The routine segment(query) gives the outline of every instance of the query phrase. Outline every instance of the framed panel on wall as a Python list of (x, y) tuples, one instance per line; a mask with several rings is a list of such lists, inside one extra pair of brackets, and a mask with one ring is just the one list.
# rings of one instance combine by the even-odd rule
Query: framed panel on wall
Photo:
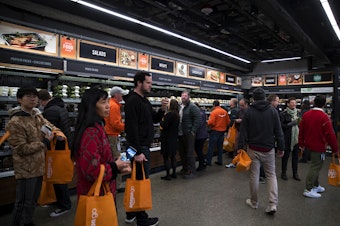
[(313, 73), (306, 73), (303, 78), (303, 84), (328, 84), (333, 83), (333, 73), (331, 72), (317, 72)]
[(279, 74), (278, 77), (278, 86), (286, 86), (287, 84), (287, 78), (286, 74)]
[(118, 60), (118, 65), (122, 67), (134, 68), (135, 70), (137, 67), (137, 52), (135, 51), (130, 50), (126, 49), (121, 49), (120, 47), (119, 51)]
[(152, 56), (151, 57), (151, 66), (150, 70), (156, 72), (166, 73), (170, 74), (174, 74), (174, 71), (175, 61), (160, 57)]
[(265, 75), (264, 78), (264, 86), (276, 86), (277, 84), (277, 76), (275, 75)]
[(252, 77), (251, 81), (251, 85), (254, 87), (262, 86), (263, 85), (263, 81), (262, 76), (255, 76), (253, 77)]
[(143, 70), (149, 70), (149, 55), (144, 53), (138, 53), (138, 69)]
[(292, 74), (288, 74), (287, 77), (287, 85), (302, 85), (302, 73), (290, 73)]
[(179, 76), (186, 77), (188, 76), (188, 65), (185, 63), (180, 62), (176, 61), (176, 72), (175, 74)]
[(78, 40), (78, 48), (77, 59), (80, 60), (92, 62), (96, 63), (107, 64), (116, 66), (117, 64), (117, 50), (115, 47), (97, 43), (84, 40)]
[(77, 44), (76, 41), (78, 41), (74, 38), (67, 36), (61, 36), (60, 39), (60, 57), (64, 58), (75, 59), (76, 59), (77, 50), (76, 45)]

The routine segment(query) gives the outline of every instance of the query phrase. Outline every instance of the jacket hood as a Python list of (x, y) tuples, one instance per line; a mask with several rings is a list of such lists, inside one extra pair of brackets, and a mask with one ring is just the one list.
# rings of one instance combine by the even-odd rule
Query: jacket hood
[(48, 102), (49, 103), (45, 106), (45, 110), (46, 109), (52, 106), (58, 106), (62, 108), (64, 108), (65, 104), (63, 100), (59, 97), (56, 97), (54, 98)]
[(18, 106), (9, 110), (9, 114), (10, 118), (14, 116), (35, 116), (42, 113), (41, 112), (38, 108), (33, 108), (32, 111), (32, 115), (26, 112), (21, 109), (21, 106)]
[(263, 100), (257, 100), (259, 101), (255, 101), (251, 106), (253, 108), (259, 111), (263, 111), (269, 108), (270, 108), (271, 105), (270, 102)]

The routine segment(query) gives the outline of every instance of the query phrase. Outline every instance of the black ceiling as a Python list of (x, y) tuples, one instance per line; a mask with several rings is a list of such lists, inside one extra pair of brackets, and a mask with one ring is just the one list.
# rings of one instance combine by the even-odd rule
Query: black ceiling
[[(21, 10), (27, 10), (55, 20), (64, 20), (71, 24), (79, 25), (94, 30), (105, 32), (105, 28), (97, 27), (88, 21), (94, 21), (112, 28), (106, 31), (113, 35), (146, 45), (158, 48), (204, 62), (211, 66), (220, 67), (245, 73), (252, 71), (254, 66), (262, 60), (300, 56), (312, 62), (314, 67), (326, 67), (332, 65), (339, 65), (340, 59), (340, 43), (331, 27), (329, 22), (323, 10), (319, 0), (158, 0), (154, 1), (148, 0), (86, 0), (92, 3), (160, 27), (246, 59), (252, 62), (248, 64), (180, 40), (122, 20), (109, 15), (97, 12), (86, 7), (67, 0), (49, 1), (37, 0), (21, 1), (1, 0), (6, 6), (15, 7)], [(340, 0), (329, 0), (338, 23), (340, 23)], [(134, 36), (131, 32), (139, 34)], [(36, 2), (42, 7), (37, 7)], [(22, 6), (21, 2), (27, 3)], [(70, 17), (67, 21), (65, 17)]]

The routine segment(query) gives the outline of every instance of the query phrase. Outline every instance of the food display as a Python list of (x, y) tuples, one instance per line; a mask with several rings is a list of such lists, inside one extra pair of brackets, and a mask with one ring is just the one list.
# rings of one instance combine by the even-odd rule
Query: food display
[(18, 33), (8, 34), (2, 34), (2, 37), (7, 45), (10, 46), (28, 49), (40, 50), (44, 51), (47, 44), (47, 43), (39, 34), (35, 33), (20, 33), (16, 32)]
[(300, 74), (291, 74), (287, 76), (287, 81), (288, 85), (301, 85), (302, 83), (302, 75)]

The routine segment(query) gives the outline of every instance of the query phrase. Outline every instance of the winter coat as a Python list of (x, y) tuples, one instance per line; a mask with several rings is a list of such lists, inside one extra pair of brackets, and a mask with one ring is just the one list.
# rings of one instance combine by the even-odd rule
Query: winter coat
[[(292, 122), (292, 118), (287, 111), (284, 111), (280, 113), (280, 119), (282, 128), (284, 135), (285, 147), (286, 151), (292, 151), (290, 150), (291, 146), (292, 128), (293, 125), (288, 124)], [(300, 119), (301, 117), (301, 112), (299, 111), (297, 111), (297, 115)]]
[(190, 102), (188, 104), (184, 106), (183, 111), (181, 126), (182, 126), (183, 135), (187, 135), (191, 133), (195, 134), (196, 132), (199, 128), (201, 124), (201, 122), (200, 109), (194, 104)]
[(160, 137), (161, 141), (161, 153), (166, 156), (169, 156), (176, 155), (177, 147), (178, 141), (177, 143), (178, 136), (179, 116), (172, 112), (169, 112), (164, 115), (163, 119), (160, 123), (161, 135)]

